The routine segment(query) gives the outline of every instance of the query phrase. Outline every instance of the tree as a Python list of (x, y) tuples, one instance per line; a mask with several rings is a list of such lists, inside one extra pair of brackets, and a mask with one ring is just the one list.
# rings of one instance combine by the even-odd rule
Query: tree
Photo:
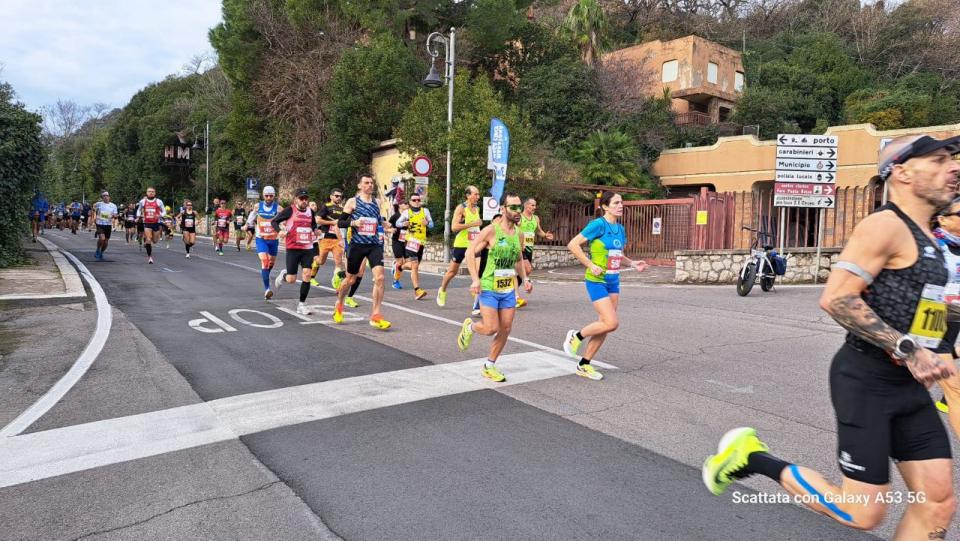
[(573, 160), (581, 165), (583, 179), (586, 183), (618, 187), (652, 188), (652, 178), (643, 173), (638, 165), (639, 151), (629, 136), (619, 131), (595, 132), (582, 142), (572, 154)]
[(538, 138), (560, 148), (569, 149), (600, 125), (603, 113), (598, 97), (598, 84), (594, 70), (585, 65), (576, 58), (566, 56), (530, 69), (522, 78), (518, 90), (518, 100), (522, 109), (529, 117)]
[(603, 11), (597, 0), (579, 0), (571, 8), (564, 21), (563, 29), (577, 44), (581, 52), (581, 58), (587, 65), (593, 65), (599, 58), (602, 51), (606, 45), (607, 22)]
[(905, 89), (883, 90), (874, 90), (864, 89), (853, 93), (848, 96), (845, 105), (847, 121), (851, 123), (872, 123), (879, 129), (884, 130), (914, 127), (927, 125), (931, 111), (931, 96)]
[(44, 150), (41, 142), (42, 120), (39, 115), (27, 111), (23, 104), (15, 100), (13, 88), (7, 83), (0, 81), (0, 268), (15, 264), (22, 259), (20, 236), (26, 232), (30, 198), (40, 189), (44, 159)]

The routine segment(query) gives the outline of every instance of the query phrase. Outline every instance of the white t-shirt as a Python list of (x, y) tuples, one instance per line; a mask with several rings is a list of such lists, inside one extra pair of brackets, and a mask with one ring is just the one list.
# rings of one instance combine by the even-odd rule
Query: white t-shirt
[(99, 201), (95, 203), (93, 208), (96, 216), (95, 221), (96, 225), (112, 225), (112, 220), (118, 213), (118, 209), (115, 203), (106, 203), (102, 201)]

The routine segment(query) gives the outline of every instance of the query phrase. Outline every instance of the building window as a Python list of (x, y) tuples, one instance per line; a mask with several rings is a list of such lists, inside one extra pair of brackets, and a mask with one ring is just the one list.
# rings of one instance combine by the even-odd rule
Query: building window
[(708, 62), (707, 71), (707, 83), (717, 84), (718, 80), (718, 65), (712, 62)]
[(669, 60), (671, 61), (664, 62), (662, 66), (662, 82), (666, 83), (674, 81), (678, 78), (678, 60)]
[(743, 90), (744, 86), (744, 73), (739, 71), (735, 73), (735, 86), (734, 84), (735, 91), (739, 92)]

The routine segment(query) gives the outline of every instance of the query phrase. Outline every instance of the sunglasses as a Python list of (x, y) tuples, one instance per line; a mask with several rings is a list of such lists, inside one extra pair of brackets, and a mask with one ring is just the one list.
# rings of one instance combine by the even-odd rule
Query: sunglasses
[(422, 200), (418, 199), (412, 199), (409, 201), (414, 202), (419, 202)]
[(300, 196), (296, 198), (299, 200), (308, 200), (309, 198), (309, 196)]
[(521, 211), (522, 209), (522, 205), (506, 205), (505, 207), (509, 210), (515, 212)]
[(940, 217), (944, 217), (955, 216), (960, 217), (960, 211), (956, 211), (958, 212), (945, 213), (939, 214)]

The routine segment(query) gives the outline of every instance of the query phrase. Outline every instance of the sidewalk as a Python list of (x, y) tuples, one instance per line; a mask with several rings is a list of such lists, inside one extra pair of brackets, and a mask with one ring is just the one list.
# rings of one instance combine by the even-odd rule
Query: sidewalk
[(76, 270), (58, 250), (54, 244), (40, 237), (37, 243), (32, 243), (29, 237), (24, 237), (24, 250), (29, 260), (29, 264), (0, 270), (0, 301), (11, 301), (37, 299), (68, 298), (81, 298), (86, 296), (80, 277)]

